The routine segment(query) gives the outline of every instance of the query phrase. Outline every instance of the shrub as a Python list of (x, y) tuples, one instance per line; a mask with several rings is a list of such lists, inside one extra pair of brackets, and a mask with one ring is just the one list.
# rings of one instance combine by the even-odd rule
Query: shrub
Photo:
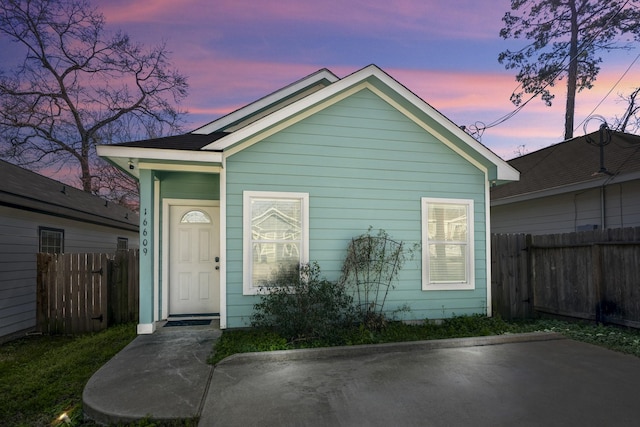
[(368, 232), (353, 239), (348, 246), (347, 253), (343, 266), (340, 283), (352, 290), (361, 321), (365, 328), (373, 330), (380, 330), (387, 324), (388, 320), (383, 309), (389, 290), (395, 288), (395, 281), (406, 259), (403, 243), (392, 240), (385, 230), (379, 230), (376, 236), (371, 234), (371, 227)]
[(254, 312), (251, 317), (252, 327), (271, 328), (283, 337), (290, 341), (318, 339), (323, 340), (329, 340), (340, 330), (351, 325), (356, 319), (353, 304), (353, 299), (346, 291), (342, 285), (320, 278), (320, 269), (317, 263), (313, 263), (293, 268), (282, 267), (269, 282), (265, 283), (264, 291), (260, 294), (260, 302), (254, 305)]

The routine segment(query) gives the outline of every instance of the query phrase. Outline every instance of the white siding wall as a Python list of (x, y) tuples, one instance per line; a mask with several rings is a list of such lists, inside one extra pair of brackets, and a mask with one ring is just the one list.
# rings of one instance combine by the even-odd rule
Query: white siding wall
[(77, 222), (2, 206), (0, 206), (0, 338), (18, 331), (34, 327), (36, 320), (36, 254), (38, 250), (38, 227), (48, 227), (64, 230), (64, 241), (65, 252), (115, 252), (118, 237), (128, 238), (129, 248), (138, 248), (138, 233), (115, 230), (106, 227)]
[[(548, 234), (574, 232), (581, 227), (596, 225), (598, 229), (603, 228), (602, 219), (601, 187), (576, 192), (558, 195), (491, 207), (491, 233), (511, 233)], [(635, 181), (605, 186), (605, 228), (615, 228), (640, 226), (640, 182)]]

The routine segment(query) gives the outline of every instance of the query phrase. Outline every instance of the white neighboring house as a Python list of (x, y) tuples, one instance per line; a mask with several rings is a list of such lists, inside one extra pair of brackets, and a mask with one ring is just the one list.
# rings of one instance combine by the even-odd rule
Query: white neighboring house
[(555, 234), (559, 233), (640, 226), (640, 136), (626, 133), (611, 131), (601, 151), (599, 131), (571, 139), (508, 161), (510, 165), (520, 172), (520, 180), (491, 188), (491, 233)]
[(36, 256), (37, 252), (64, 253), (113, 253), (118, 249), (137, 248), (139, 244), (138, 237), (138, 215), (126, 208), (6, 162), (0, 160), (0, 342), (33, 329), (36, 325), (36, 279), (37, 273)]

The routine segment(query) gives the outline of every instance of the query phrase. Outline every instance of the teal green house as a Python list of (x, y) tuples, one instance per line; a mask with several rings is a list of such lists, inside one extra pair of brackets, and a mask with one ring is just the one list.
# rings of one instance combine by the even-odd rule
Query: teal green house
[(390, 312), (407, 305), (411, 310), (400, 312), (405, 320), (439, 319), (459, 315), (480, 313), (491, 315), (489, 188), (520, 178), (517, 171), (377, 66), (370, 65), (341, 79), (325, 68), (187, 134), (99, 147), (97, 153), (140, 181), (140, 314), (138, 333), (153, 333), (158, 322), (177, 316), (219, 316), (221, 328), (247, 327), (261, 284), (281, 264), (317, 261), (325, 278), (337, 281), (350, 239), (372, 230), (384, 229), (391, 237), (417, 249), (405, 265), (384, 306)]

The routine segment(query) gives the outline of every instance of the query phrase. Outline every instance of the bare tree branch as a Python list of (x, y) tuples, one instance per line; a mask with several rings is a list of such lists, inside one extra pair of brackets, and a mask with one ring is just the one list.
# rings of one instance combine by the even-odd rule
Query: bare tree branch
[(112, 192), (117, 199), (130, 192), (131, 184), (120, 193), (105, 177), (120, 180), (120, 176), (107, 172), (95, 152), (95, 143), (105, 144), (158, 136), (179, 131), (185, 114), (175, 107), (187, 96), (187, 78), (171, 67), (166, 42), (152, 48), (130, 41), (129, 35), (119, 32), (109, 34), (106, 30), (104, 16), (86, 0), (4, 0), (0, 5), (0, 37), (4, 36), (24, 48), (25, 59), (13, 69), (0, 69), (0, 156), (23, 165), (53, 166), (71, 162), (77, 163), (82, 189), (96, 193)]

